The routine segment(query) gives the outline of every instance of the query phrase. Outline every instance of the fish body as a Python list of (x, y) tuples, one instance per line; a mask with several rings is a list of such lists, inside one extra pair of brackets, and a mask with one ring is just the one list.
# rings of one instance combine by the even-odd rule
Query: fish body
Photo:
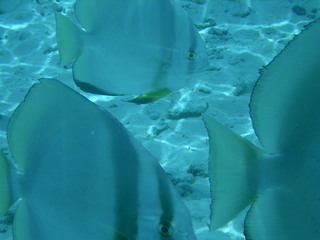
[(210, 160), (210, 177), (212, 198), (211, 213), (211, 229), (217, 229), (223, 226), (231, 220), (245, 208), (250, 205), (245, 221), (244, 232), (246, 239), (259, 240), (273, 239), (278, 240), (320, 239), (320, 149), (320, 56), (320, 18), (306, 26), (304, 30), (292, 40), (274, 60), (261, 71), (261, 75), (256, 83), (251, 97), (250, 108), (250, 114), (255, 132), (264, 148), (260, 149), (212, 118), (205, 116), (204, 120), (209, 133), (211, 153)]
[(18, 169), (9, 166), (1, 154), (1, 166), (0, 191), (5, 197), (0, 198), (0, 208), (2, 212), (15, 201), (19, 200), (13, 226), (14, 239), (18, 240), (41, 239), (45, 240), (70, 239), (84, 240), (91, 239), (99, 240), (118, 239), (195, 239), (190, 215), (182, 200), (159, 164), (152, 156), (114, 117), (63, 84), (53, 79), (44, 79), (32, 87), (24, 100), (15, 111), (9, 122), (7, 133), (9, 147)]
[(77, 0), (75, 4), (75, 15), (83, 29), (79, 28), (66, 17), (56, 13), (57, 37), (58, 48), (61, 56), (61, 64), (64, 65), (73, 62), (73, 75), (75, 83), (83, 90), (87, 92), (110, 95), (141, 94), (157, 89), (162, 89), (166, 88), (172, 91), (184, 87), (189, 76), (205, 69), (208, 63), (205, 45), (191, 20), (185, 12), (171, 0), (141, 0), (137, 1), (125, 0), (110, 0), (106, 1), (94, 0)]

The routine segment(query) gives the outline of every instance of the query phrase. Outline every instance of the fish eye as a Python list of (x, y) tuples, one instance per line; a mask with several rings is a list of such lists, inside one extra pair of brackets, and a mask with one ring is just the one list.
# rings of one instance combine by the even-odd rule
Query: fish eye
[(194, 60), (196, 57), (196, 52), (193, 50), (189, 50), (188, 53), (187, 58), (190, 60)]
[(174, 230), (170, 222), (169, 221), (161, 220), (159, 224), (158, 228), (160, 235), (164, 237), (168, 237), (172, 236)]

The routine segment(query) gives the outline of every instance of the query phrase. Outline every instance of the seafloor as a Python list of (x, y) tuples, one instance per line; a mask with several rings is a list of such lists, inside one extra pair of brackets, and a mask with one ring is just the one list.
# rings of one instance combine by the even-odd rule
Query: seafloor
[[(186, 87), (158, 101), (144, 105), (137, 105), (127, 102), (128, 97), (103, 97), (95, 95), (85, 94), (91, 100), (100, 105), (116, 116), (159, 161), (179, 190), (192, 215), (196, 233), (198, 240), (213, 239), (217, 240), (236, 239), (244, 239), (242, 233), (243, 215), (221, 230), (210, 232), (207, 226), (209, 219), (209, 189), (207, 168), (208, 154), (208, 137), (201, 116), (202, 112), (211, 115), (251, 141), (257, 142), (251, 126), (248, 105), (252, 88), (259, 75), (259, 69), (270, 62), (293, 37), (300, 32), (304, 25), (320, 16), (320, 0), (180, 0), (181, 5), (193, 18), (206, 42), (210, 63), (210, 69), (200, 74)], [(55, 34), (54, 11), (67, 13), (72, 17), (73, 0), (38, 0), (31, 4), (26, 4), (11, 12), (0, 14), (0, 146), (6, 153), (6, 126), (13, 111), (25, 95), (30, 86), (40, 78), (56, 78), (74, 88), (71, 70), (60, 66)], [(10, 225), (7, 225), (8, 219), (0, 219), (0, 240), (11, 239)]]

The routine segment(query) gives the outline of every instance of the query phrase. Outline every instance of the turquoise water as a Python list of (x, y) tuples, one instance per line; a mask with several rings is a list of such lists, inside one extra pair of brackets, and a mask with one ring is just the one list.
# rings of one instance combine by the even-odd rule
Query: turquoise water
[[(241, 217), (223, 229), (215, 232), (209, 232), (207, 227), (210, 201), (207, 175), (208, 139), (201, 117), (204, 112), (216, 118), (250, 140), (256, 141), (251, 125), (248, 110), (251, 90), (259, 74), (259, 69), (271, 61), (294, 35), (299, 33), (304, 25), (319, 16), (320, 8), (318, 1), (279, 1), (275, 0), (247, 1), (186, 1), (178, 1), (198, 24), (201, 35), (206, 40), (210, 63), (210, 69), (200, 74), (186, 87), (158, 101), (145, 105), (136, 105), (126, 102), (129, 97), (102, 97), (97, 95), (85, 94), (88, 98), (114, 114), (158, 159), (181, 193), (193, 217), (196, 234), (199, 239), (243, 239)], [(30, 86), (40, 78), (56, 78), (74, 88), (71, 70), (60, 67), (55, 35), (54, 10), (66, 13), (73, 19), (72, 1), (61, 2), (40, 0), (35, 3), (25, 4), (14, 10), (0, 15), (0, 138), (1, 147), (7, 152), (5, 139), (6, 125), (13, 111), (23, 98)], [(10, 228), (2, 223), (0, 239), (10, 239)]]

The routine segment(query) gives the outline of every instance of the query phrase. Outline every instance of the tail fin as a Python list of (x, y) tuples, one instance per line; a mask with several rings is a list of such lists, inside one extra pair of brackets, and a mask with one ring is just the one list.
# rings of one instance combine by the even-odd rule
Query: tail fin
[(70, 63), (76, 58), (78, 57), (81, 51), (81, 49), (82, 43), (80, 34), (81, 34), (80, 29), (72, 22), (66, 17), (65, 16), (58, 13), (56, 13), (56, 34), (59, 53), (60, 53), (61, 65), (65, 66), (66, 65)]
[(258, 158), (262, 151), (245, 139), (233, 132), (225, 126), (207, 116), (203, 116), (204, 120), (209, 136), (210, 147), (209, 168), (210, 189), (212, 202), (211, 205), (211, 220), (210, 227), (213, 231), (223, 226), (235, 217), (257, 197), (258, 191)]
[(8, 209), (12, 204), (13, 203), (10, 191), (8, 177), (9, 165), (7, 160), (3, 153), (0, 150), (0, 216), (2, 216)]

